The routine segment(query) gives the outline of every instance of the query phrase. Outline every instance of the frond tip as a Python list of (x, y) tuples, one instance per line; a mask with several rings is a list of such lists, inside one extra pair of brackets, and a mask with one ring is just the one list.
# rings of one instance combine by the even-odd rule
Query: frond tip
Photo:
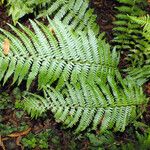
[[(136, 86), (132, 81), (123, 81), (122, 89), (117, 85), (113, 77), (109, 76), (108, 79), (108, 83), (104, 83), (102, 80), (98, 79), (99, 83), (98, 85), (92, 85), (84, 83), (75, 86), (73, 85), (67, 84), (66, 89), (62, 88), (61, 92), (49, 87), (45, 90), (45, 98), (41, 97), (40, 98), (35, 95), (28, 93), (23, 102), (25, 111), (26, 109), (30, 113), (32, 117), (35, 116), (37, 117), (37, 114), (40, 114), (45, 111), (50, 110), (53, 112), (57, 122), (61, 122), (68, 128), (72, 128), (70, 127), (76, 126), (76, 134), (92, 126), (92, 129), (95, 130), (99, 128), (102, 133), (108, 129), (113, 128), (117, 131), (124, 131), (125, 127), (134, 120), (139, 112), (140, 108), (143, 108), (143, 104), (146, 104), (146, 99), (143, 94), (141, 89)], [(33, 104), (35, 103), (39, 104), (38, 106)], [(130, 82), (127, 87), (127, 82)], [(35, 113), (39, 111), (40, 113)]]

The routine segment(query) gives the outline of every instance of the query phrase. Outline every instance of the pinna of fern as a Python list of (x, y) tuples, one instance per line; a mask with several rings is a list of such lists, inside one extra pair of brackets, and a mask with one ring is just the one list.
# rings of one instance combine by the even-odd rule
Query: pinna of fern
[(137, 87), (137, 85), (133, 81), (129, 79), (121, 80), (119, 84), (117, 83), (115, 78), (111, 76), (107, 77), (108, 82), (105, 82), (99, 78), (97, 79), (98, 81), (96, 85), (90, 84), (86, 82), (86, 83), (82, 81), (75, 85), (69, 84), (67, 83), (65, 87), (59, 91), (51, 87), (44, 88), (45, 97), (40, 96), (32, 93), (25, 93), (24, 98), (22, 102), (23, 109), (27, 111), (32, 117), (36, 117), (41, 116), (48, 110), (52, 111), (57, 122), (63, 123), (64, 127), (69, 128), (76, 127), (75, 133), (78, 133), (87, 129), (88, 128), (94, 130), (99, 129), (101, 133), (107, 130), (112, 128), (116, 131), (124, 131), (126, 126), (134, 120), (137, 119), (137, 115), (142, 114), (144, 106), (147, 102), (147, 101), (143, 93), (141, 88)]
[[(9, 25), (14, 32), (15, 32), (17, 36), (15, 36), (9, 32), (2, 29), (0, 29), (1, 33), (0, 36), (0, 73), (0, 81), (3, 80), (4, 85), (13, 74), (13, 85), (16, 81), (19, 85), (24, 79), (27, 80), (27, 88), (28, 90), (32, 82), (36, 78), (38, 78), (38, 87), (41, 88), (45, 85), (49, 84), (50, 85), (56, 81), (58, 81), (57, 88), (60, 88), (66, 81), (71, 80), (71, 82), (75, 83), (78, 81), (78, 77), (86, 78), (89, 80), (94, 81), (95, 77), (98, 76), (105, 80), (108, 74), (116, 75), (118, 62), (119, 60), (118, 55), (115, 50), (111, 54), (110, 50), (110, 46), (103, 41), (105, 40), (97, 40), (96, 36), (92, 30), (88, 29), (88, 32), (78, 31), (74, 31), (70, 26), (64, 25), (61, 21), (57, 20), (49, 20), (50, 27), (43, 24), (36, 21), (36, 22), (30, 20), (34, 32), (33, 32), (23, 25), (19, 24), (22, 30), (19, 30), (11, 25)], [(7, 56), (4, 52), (4, 44), (5, 39), (8, 39), (10, 44), (10, 48)]]

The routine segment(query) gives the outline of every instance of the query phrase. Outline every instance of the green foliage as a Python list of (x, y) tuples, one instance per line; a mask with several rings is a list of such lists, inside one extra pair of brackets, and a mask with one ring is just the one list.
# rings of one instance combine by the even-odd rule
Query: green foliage
[(130, 20), (129, 16), (135, 16), (137, 17), (145, 15), (146, 13), (145, 9), (147, 2), (146, 0), (117, 0), (120, 4), (121, 5), (115, 8), (119, 11), (118, 12), (116, 16), (116, 21), (114, 21), (114, 23), (116, 26), (116, 27), (112, 29), (116, 32), (114, 32), (114, 37), (113, 42), (114, 40), (115, 44), (120, 51), (129, 51), (128, 58), (128, 59), (132, 64), (134, 66), (139, 66), (144, 64), (144, 54), (143, 52), (147, 46), (148, 43), (147, 42), (145, 38), (142, 34), (141, 28), (140, 25)]
[[(28, 90), (32, 82), (36, 78), (38, 78), (38, 87), (40, 88), (44, 85), (48, 84), (50, 85), (58, 80), (57, 88), (63, 87), (64, 82), (70, 79), (72, 83), (77, 83), (80, 75), (83, 79), (86, 78), (92, 81), (98, 76), (106, 80), (108, 74), (115, 74), (117, 71), (117, 67), (119, 59), (117, 54), (114, 50), (111, 54), (109, 45), (104, 42), (103, 40), (97, 39), (93, 31), (88, 28), (88, 32), (74, 31), (68, 26), (66, 26), (61, 22), (57, 20), (49, 20), (50, 26), (49, 28), (41, 23), (30, 21), (35, 33), (30, 30), (24, 26), (20, 24), (20, 28), (21, 27), (25, 33), (10, 25), (11, 29), (19, 36), (16, 37), (7, 31), (0, 29), (2, 34), (0, 36), (0, 64), (1, 62), (0, 71), (0, 80), (4, 79), (2, 80), (4, 85), (13, 74), (13, 84), (17, 81), (19, 85), (25, 78), (27, 81), (27, 88)], [(4, 55), (3, 50), (3, 42), (7, 37), (10, 41), (10, 51), (8, 55)], [(50, 31), (50, 27), (53, 29), (54, 33)]]
[(78, 30), (86, 30), (87, 32), (87, 27), (93, 30), (95, 34), (99, 33), (99, 27), (96, 22), (96, 15), (94, 15), (94, 10), (90, 8), (89, 7), (89, 0), (55, 0), (50, 4), (48, 9), (46, 11), (46, 9), (42, 11), (41, 12), (38, 16), (38, 18), (41, 17), (45, 16), (46, 17), (47, 15), (50, 16), (55, 19), (55, 18), (61, 20), (63, 23), (64, 24), (70, 25), (73, 29)]
[(39, 9), (45, 8), (46, 10), (46, 6), (52, 1), (50, 0), (31, 0), (33, 1), (29, 0), (8, 0), (6, 1), (7, 3), (8, 13), (11, 17), (12, 15), (12, 19), (14, 23), (15, 24), (16, 24), (18, 20), (19, 19), (28, 14), (33, 13), (36, 15), (38, 13), (37, 10), (37, 9), (41, 10)]
[(139, 146), (136, 147), (140, 147), (140, 149), (148, 150), (150, 145), (150, 129), (147, 134), (146, 132), (144, 135), (143, 135), (137, 132), (136, 133), (137, 138), (139, 142)]
[(50, 109), (53, 112), (57, 122), (61, 122), (68, 128), (72, 127), (75, 125), (77, 126), (76, 133), (78, 133), (84, 130), (92, 124), (92, 129), (95, 130), (98, 128), (100, 129), (100, 132), (104, 132), (109, 128), (114, 128), (115, 131), (124, 131), (126, 125), (134, 120), (141, 111), (140, 108), (146, 101), (143, 94), (142, 89), (138, 88), (131, 80), (124, 81), (122, 80), (119, 87), (115, 80), (112, 76), (108, 76), (108, 82), (104, 82), (103, 80), (99, 79), (97, 85), (91, 85), (81, 82), (81, 85), (79, 84), (75, 86), (67, 83), (66, 88), (68, 89), (63, 88), (60, 92), (52, 88), (51, 87), (45, 90), (45, 98), (31, 93), (27, 93), (23, 102), (23, 108), (29, 112), (32, 117), (36, 117), (42, 115), (42, 113)]
[[(60, 136), (56, 129), (44, 129), (40, 132), (36, 133), (31, 133), (31, 132), (26, 136), (21, 139), (21, 142), (25, 149), (42, 149), (42, 150), (44, 149), (48, 150), (49, 149), (53, 149), (60, 150), (64, 148), (64, 144), (65, 144), (65, 148), (70, 150), (74, 150), (79, 149), (80, 143), (82, 141), (79, 141), (79, 145), (76, 140), (78, 140), (73, 136), (69, 134), (71, 133), (65, 132), (67, 133), (63, 133), (63, 137), (62, 138), (62, 133)], [(67, 144), (68, 142), (68, 146)], [(63, 143), (64, 142), (66, 143)]]
[[(3, 118), (7, 117), (6, 118), (10, 115), (6, 113), (7, 114), (3, 113), (8, 110), (10, 114), (11, 113), (13, 112), (9, 110), (15, 110), (13, 101), (18, 98), (19, 99), (21, 99), (21, 93), (19, 89), (20, 88), (16, 88), (11, 91), (11, 94), (9, 93), (4, 92), (0, 93), (0, 134), (1, 136), (5, 136), (15, 131), (21, 131), (27, 129), (28, 126), (27, 126), (25, 122), (22, 122), (19, 127), (13, 126), (15, 125), (11, 123), (13, 122), (3, 122), (4, 120), (8, 120)], [(16, 116), (16, 118), (21, 118), (23, 116), (24, 112), (22, 111), (14, 111)]]
[(21, 93), (19, 89), (20, 88), (16, 88), (13, 90), (12, 91), (11, 96), (9, 93), (5, 92), (1, 92), (0, 95), (0, 111), (4, 109), (8, 109), (13, 107), (13, 102), (12, 102), (14, 98), (19, 99), (21, 99)]
[[(114, 29), (115, 33), (115, 37), (114, 40), (117, 45), (117, 47), (121, 50), (126, 49), (124, 50), (128, 50), (128, 58), (127, 58), (132, 64), (132, 65), (124, 71), (127, 71), (129, 75), (127, 75), (131, 77), (138, 83), (136, 84), (141, 85), (148, 81), (150, 74), (149, 69), (150, 71), (150, 45), (149, 28), (150, 30), (149, 23), (149, 16), (145, 17), (142, 16), (146, 14), (146, 11), (144, 11), (145, 7), (146, 7), (147, 1), (139, 0), (126, 0), (128, 1), (122, 0), (118, 0), (122, 5), (118, 7), (117, 7), (119, 14), (116, 15), (117, 20), (113, 23), (117, 25)], [(143, 32), (141, 26), (144, 26), (145, 25)]]
[(38, 133), (38, 134), (29, 133), (26, 137), (22, 138), (21, 143), (24, 145), (22, 146), (29, 148), (27, 149), (31, 149), (37, 147), (38, 147), (42, 149), (48, 149), (48, 145), (49, 137), (51, 137), (51, 129), (46, 129), (46, 131)]
[(122, 134), (118, 133), (115, 134), (111, 131), (107, 131), (103, 134), (97, 134), (87, 133), (86, 135), (90, 142), (89, 147), (88, 149), (93, 150), (98, 150), (96, 149), (103, 150), (127, 150), (127, 149), (131, 150), (135, 149), (144, 150), (149, 150), (150, 140), (150, 128), (145, 124), (141, 122), (136, 122), (136, 127), (134, 128), (133, 126), (126, 129), (126, 132)]
[(128, 72), (128, 76), (129, 76), (135, 81), (136, 81), (139, 86), (140, 86), (147, 82), (148, 80), (149, 82), (150, 74), (150, 65), (145, 65), (142, 67), (132, 68), (132, 67), (127, 69), (126, 72)]
[(149, 150), (150, 142), (150, 128), (148, 128), (144, 133), (140, 133), (137, 131), (136, 130), (135, 137), (135, 141), (134, 142), (132, 141), (133, 142), (130, 141), (127, 143), (122, 144), (121, 147), (122, 150), (132, 149)]
[(145, 49), (143, 51), (144, 57), (145, 55), (144, 60), (144, 66), (140, 66), (134, 69), (132, 68), (128, 68), (127, 71), (129, 72), (129, 76), (130, 76), (136, 81), (137, 81), (138, 84), (141, 85), (147, 81), (149, 80), (150, 76), (150, 35), (149, 37), (150, 33), (150, 20), (149, 15), (141, 17), (136, 17), (130, 16), (130, 19), (135, 22), (139, 24), (141, 26), (143, 26), (143, 33), (142, 31), (143, 36), (147, 39), (147, 43), (145, 45)]
[(94, 13), (93, 9), (90, 9), (89, 6), (89, 0), (31, 0), (7, 0), (7, 4), (9, 15), (11, 15), (14, 22), (16, 24), (18, 20), (27, 14), (34, 13), (38, 18), (42, 17), (51, 16), (52, 18), (56, 18), (63, 21), (64, 24), (69, 24), (74, 28), (76, 28), (80, 30), (83, 30), (88, 26), (94, 30), (92, 31), (99, 32), (99, 28), (97, 24), (96, 23), (96, 16), (92, 14)]
[(119, 144), (120, 143), (116, 141), (113, 133), (109, 131), (106, 131), (106, 133), (101, 135), (102, 134), (96, 135), (91, 133), (87, 133), (87, 135), (86, 135), (88, 138), (90, 142), (89, 150), (104, 150), (106, 149), (117, 150), (118, 147), (117, 147)]
[(9, 95), (10, 94), (8, 94), (4, 92), (0, 94), (0, 111), (4, 109), (7, 109), (12, 107), (11, 99)]
[[(119, 59), (115, 49), (111, 52), (108, 44), (97, 36), (95, 34), (92, 30), (87, 27), (87, 31), (74, 30), (71, 26), (64, 25), (62, 22), (56, 19), (52, 20), (49, 19), (50, 28), (36, 21), (37, 22), (30, 21), (35, 33), (19, 23), (24, 32), (21, 31), (10, 25), (12, 29), (17, 35), (16, 37), (3, 29), (0, 29), (2, 33), (0, 37), (1, 48), (0, 59), (2, 65), (0, 69), (1, 73), (0, 79), (3, 80), (4, 85), (13, 74), (13, 85), (16, 81), (19, 85), (23, 80), (27, 80), (27, 90), (33, 81), (38, 77), (38, 88), (44, 88), (48, 84), (49, 86), (55, 83), (56, 88), (51, 88), (45, 91), (45, 99), (38, 95), (30, 94), (23, 103), (23, 108), (33, 117), (37, 117), (43, 114), (45, 111), (50, 110), (54, 113), (54, 116), (58, 122), (63, 122), (66, 127), (72, 127), (75, 125), (79, 124), (76, 130), (76, 134), (86, 129), (91, 124), (93, 124), (92, 129), (96, 130), (100, 123), (100, 129), (102, 133), (109, 128), (114, 128), (115, 131), (124, 131), (126, 125), (136, 118), (136, 116), (141, 105), (146, 104), (146, 100), (141, 89), (136, 86), (136, 84), (129, 79), (122, 79), (117, 67)], [(3, 40), (7, 38), (10, 40), (10, 51), (7, 56), (3, 52)], [(65, 82), (69, 82), (67, 85), (65, 89)]]
[(145, 56), (146, 60), (145, 59), (146, 64), (149, 63), (150, 63), (150, 17), (148, 14), (147, 16), (139, 17), (134, 17), (130, 16), (130, 19), (142, 26), (143, 26), (143, 33), (142, 31), (143, 36), (147, 39), (147, 45), (145, 45), (145, 48), (143, 52)]
[(7, 122), (7, 125), (6, 123), (2, 123), (0, 120), (0, 130), (1, 128), (0, 133), (1, 136), (6, 136), (12, 133), (13, 132), (19, 131), (17, 132), (22, 131), (23, 131), (27, 129), (28, 127), (28, 125), (24, 122), (23, 122), (17, 127), (12, 124), (13, 123)]
[(5, 0), (0, 0), (0, 6), (3, 5)]
[[(62, 122), (66, 128), (76, 127), (76, 134), (89, 128), (93, 130), (99, 129), (101, 133), (113, 128), (116, 131), (124, 131), (126, 126), (131, 123), (141, 115), (147, 102), (147, 100), (142, 91), (142, 88), (137, 86), (137, 84), (128, 77), (123, 80), (118, 69), (119, 56), (114, 47), (111, 53), (110, 46), (103, 39), (103, 34), (99, 35), (99, 29), (95, 22), (96, 18), (93, 14), (93, 10), (88, 8), (88, 1), (70, 0), (63, 1), (61, 0), (56, 1), (50, 1), (49, 7), (47, 11), (43, 11), (38, 17), (49, 14), (53, 20), (48, 18), (49, 26), (47, 26), (37, 21), (30, 20), (32, 28), (31, 30), (19, 23), (19, 29), (9, 24), (15, 36), (6, 30), (1, 29), (0, 40), (0, 81), (2, 81), (3, 85), (12, 77), (12, 85), (16, 83), (19, 85), (22, 81), (26, 80), (26, 88), (29, 89), (34, 81), (38, 80), (37, 88), (44, 91), (44, 97), (31, 93), (26, 92), (24, 99), (21, 104), (16, 103), (16, 107), (22, 108), (32, 115), (32, 117), (38, 117), (43, 115), (47, 110), (51, 110), (57, 122)], [(127, 48), (141, 49), (143, 42), (137, 39), (142, 36), (142, 32), (138, 30), (140, 25), (130, 23), (128, 15), (126, 13), (130, 14), (134, 12), (136, 16), (145, 13), (137, 6), (146, 4), (142, 1), (126, 1), (122, 0), (121, 2), (128, 5), (116, 8), (123, 14), (116, 16), (122, 21), (116, 21), (115, 24), (119, 26), (115, 28), (118, 37), (113, 40), (116, 42), (121, 43), (123, 49)], [(25, 139), (24, 143), (30, 144), (30, 148), (34, 148), (37, 142), (37, 140), (34, 136), (31, 141)], [(41, 145), (42, 149), (46, 147), (46, 141), (42, 141), (43, 145)], [(28, 13), (33, 11), (34, 1), (30, 11), (25, 7)], [(124, 43), (124, 37), (118, 38), (123, 35), (127, 37)], [(7, 49), (8, 53), (5, 53), (5, 46)], [(44, 2), (43, 1), (39, 1), (38, 5)], [(130, 34), (134, 37), (130, 38), (129, 34)], [(27, 13), (23, 11), (23, 14), (18, 14), (21, 15)], [(129, 38), (133, 39), (131, 42)], [(5, 43), (6, 40), (10, 42)]]

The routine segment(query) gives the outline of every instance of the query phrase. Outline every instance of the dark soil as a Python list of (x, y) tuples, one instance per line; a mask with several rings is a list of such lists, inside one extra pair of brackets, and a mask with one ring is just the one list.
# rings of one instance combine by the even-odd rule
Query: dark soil
[(114, 8), (118, 3), (116, 1), (110, 0), (91, 0), (91, 5), (94, 9), (96, 14), (97, 14), (97, 22), (100, 26), (100, 28), (101, 32), (105, 32), (106, 34), (107, 39), (110, 43), (113, 37), (113, 30), (112, 32), (113, 25), (113, 21), (115, 21), (115, 16), (116, 12)]
[[(19, 127), (22, 122), (25, 122), (30, 128), (31, 126), (31, 132), (35, 134), (47, 129), (52, 129), (54, 133), (55, 137), (56, 135), (60, 141), (59, 144), (60, 145), (52, 143), (50, 139), (49, 144), (49, 149), (55, 150), (56, 149), (60, 149), (67, 150), (71, 149), (71, 145), (73, 144), (75, 145), (75, 149), (80, 149), (85, 150), (89, 148), (89, 141), (85, 138), (81, 139), (73, 135), (70, 131), (62, 129), (60, 124), (56, 123), (53, 118), (51, 113), (47, 114), (48, 118), (47, 119), (41, 118), (37, 120), (31, 119), (28, 115), (24, 114), (22, 118), (18, 119), (15, 111), (19, 111), (18, 110), (6, 109), (5, 111), (1, 112), (3, 114), (2, 123), (4, 124), (8, 124), (12, 125), (17, 128)], [(113, 29), (113, 23), (112, 23), (115, 19), (115, 12), (116, 14), (114, 7), (119, 4), (112, 0), (93, 0), (91, 1), (91, 5), (95, 10), (96, 15), (97, 13), (97, 21), (100, 26), (100, 28), (102, 32), (106, 32), (107, 40), (111, 42), (113, 35), (112, 27)], [(8, 14), (5, 7), (1, 6), (0, 9), (0, 27), (9, 31), (10, 31), (10, 29), (7, 24), (8, 23), (13, 24), (13, 22), (9, 16), (8, 18)], [(3, 142), (5, 143), (7, 150), (12, 150), (10, 149), (16, 150), (20, 149), (20, 146), (17, 146), (15, 142), (15, 138), (10, 138)], [(149, 105), (143, 119), (148, 125), (150, 121), (150, 105)], [(34, 18), (32, 17), (34, 16), (30, 15), (29, 16), (25, 16), (21, 21), (21, 23), (25, 24), (26, 26), (30, 27), (29, 23), (28, 18)], [(116, 138), (121, 140), (122, 141), (126, 139), (127, 138), (129, 138), (128, 133), (122, 133), (124, 134), (120, 134), (116, 135)], [(126, 67), (127, 63), (124, 58), (125, 55), (122, 55), (119, 67), (122, 68)], [(144, 87), (145, 91), (148, 96), (150, 96), (150, 82), (148, 82)], [(2, 89), (9, 92), (8, 93), (12, 96), (12, 100), (15, 103), (12, 92), (13, 88), (9, 89), (9, 86), (4, 86), (6, 87)], [(34, 149), (36, 150), (40, 150), (38, 147)], [(1, 136), (0, 138), (0, 145), (1, 143)], [(21, 86), (24, 88), (24, 85)]]

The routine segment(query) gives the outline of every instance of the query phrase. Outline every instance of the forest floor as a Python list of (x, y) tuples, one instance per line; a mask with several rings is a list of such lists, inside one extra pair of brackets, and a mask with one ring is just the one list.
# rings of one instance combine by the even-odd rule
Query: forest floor
[[(0, 105), (0, 150), (5, 148), (7, 150), (19, 150), (24, 148), (28, 150), (28, 149), (39, 150), (45, 149), (56, 150), (70, 150), (75, 149), (73, 150), (79, 149), (83, 150), (92, 149), (98, 149), (100, 139), (96, 139), (92, 136), (97, 133), (92, 134), (88, 134), (84, 135), (84, 134), (76, 136), (71, 131), (63, 129), (60, 124), (56, 123), (51, 113), (47, 113), (45, 117), (37, 119), (32, 119), (25, 113), (19, 109), (15, 108), (17, 104), (16, 97), (20, 98), (19, 97), (20, 90), (14, 87), (9, 88), (9, 83), (1, 89), (0, 87), (0, 92), (6, 94), (6, 98), (9, 94), (9, 101), (7, 98), (7, 109), (2, 109)], [(111, 43), (113, 32), (112, 30), (113, 26), (112, 22), (115, 20), (115, 16), (116, 12), (114, 8), (118, 5), (115, 1), (111, 0), (92, 0), (91, 5), (94, 8), (97, 15), (97, 21), (100, 26), (101, 31), (106, 31), (107, 40)], [(134, 138), (135, 130), (136, 129), (129, 126), (127, 130), (123, 133), (115, 133), (114, 137), (115, 141), (107, 142), (103, 145), (105, 149), (111, 149), (113, 144), (118, 145), (131, 141), (135, 142), (135, 136)], [(11, 19), (6, 12), (6, 8), (1, 6), (0, 9), (0, 27), (9, 31), (10, 29), (7, 24), (8, 23), (12, 24), (13, 23)], [(144, 122), (146, 124), (150, 125), (150, 105), (148, 105), (147, 110), (143, 117), (140, 121)], [(33, 18), (33, 16), (25, 16), (20, 22), (28, 26), (30, 26), (27, 18)], [(143, 87), (146, 94), (150, 97), (150, 82)], [(120, 61), (119, 68), (124, 67), (127, 63), (124, 58), (123, 54)], [(24, 90), (24, 86), (22, 85), (22, 90)], [(27, 145), (29, 146), (27, 149)], [(1, 102), (1, 96), (0, 99)]]

